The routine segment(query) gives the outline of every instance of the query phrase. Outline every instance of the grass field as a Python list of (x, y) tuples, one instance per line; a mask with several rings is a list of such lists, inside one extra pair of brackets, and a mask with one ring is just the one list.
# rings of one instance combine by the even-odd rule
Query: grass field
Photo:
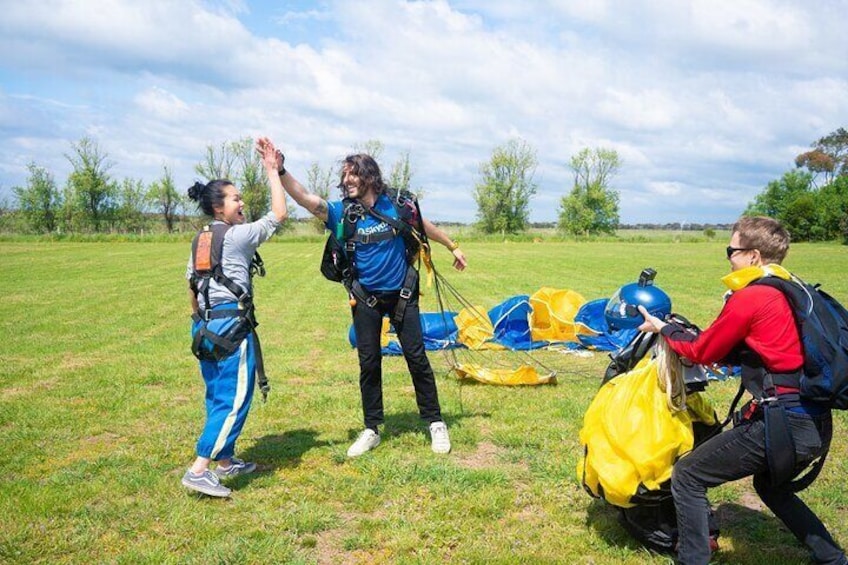
[[(600, 352), (586, 359), (553, 351), (538, 352), (538, 358), (559, 372), (559, 385), (523, 388), (459, 385), (449, 374), (442, 353), (431, 353), (454, 450), (449, 456), (434, 456), (416, 410), (410, 379), (400, 358), (384, 360), (384, 384), (387, 419), (381, 446), (360, 458), (348, 461), (344, 453), (361, 426), (356, 354), (348, 345), (349, 308), (341, 287), (323, 280), (318, 272), (321, 243), (275, 241), (261, 248), (269, 276), (257, 281), (258, 318), (272, 391), (267, 405), (257, 399), (238, 446), (241, 457), (260, 462), (259, 473), (236, 479), (231, 500), (214, 500), (187, 493), (178, 482), (190, 462), (203, 418), (203, 385), (188, 343), (188, 305), (184, 277), (187, 243), (29, 242), (0, 242), (3, 338), (0, 347), (0, 439), (5, 452), (0, 461), (0, 561), (8, 563), (665, 563), (670, 559), (641, 548), (619, 525), (615, 509), (588, 497), (575, 476), (583, 414), (597, 388), (608, 357)], [(530, 294), (542, 286), (573, 289), (589, 299), (606, 297), (649, 265), (658, 270), (657, 283), (673, 297), (675, 310), (704, 326), (719, 312), (723, 290), (719, 279), (727, 270), (723, 238), (713, 242), (463, 243), (471, 265), (464, 274), (448, 273), (448, 255), (437, 249), (436, 260), (456, 288), (475, 303), (488, 308), (515, 294)], [(723, 523), (718, 563), (794, 564), (806, 561), (806, 553), (759, 502), (748, 480), (715, 489), (710, 498)], [(846, 477), (848, 473), (848, 417), (838, 412), (833, 450), (820, 479), (803, 495), (842, 544), (848, 545)], [(848, 303), (848, 248), (840, 245), (794, 245), (786, 266)], [(737, 383), (713, 383), (707, 392), (724, 414)], [(436, 309), (431, 292), (423, 298), (423, 311)]]

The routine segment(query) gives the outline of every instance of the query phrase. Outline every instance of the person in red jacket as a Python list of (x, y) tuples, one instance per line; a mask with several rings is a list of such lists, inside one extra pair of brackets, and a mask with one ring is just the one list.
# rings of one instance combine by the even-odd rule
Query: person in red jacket
[[(848, 560), (821, 521), (798, 496), (789, 483), (792, 478), (829, 449), (832, 433), (831, 415), (829, 409), (800, 400), (798, 384), (803, 364), (803, 351), (790, 305), (781, 291), (770, 286), (750, 284), (765, 276), (790, 277), (790, 273), (780, 265), (789, 250), (789, 235), (777, 220), (765, 217), (743, 217), (733, 225), (730, 243), (726, 250), (732, 272), (722, 279), (731, 291), (717, 319), (696, 337), (673, 323), (666, 323), (639, 307), (645, 321), (638, 329), (661, 334), (671, 348), (682, 357), (699, 364), (723, 362), (742, 366), (742, 385), (753, 397), (735, 416), (733, 427), (704, 442), (676, 463), (672, 472), (671, 486), (678, 522), (677, 562), (688, 564), (708, 564), (711, 553), (708, 525), (709, 505), (706, 490), (751, 475), (758, 494), (766, 505), (811, 552), (815, 563), (846, 564)], [(767, 418), (771, 424), (768, 429), (769, 447), (767, 451)], [(777, 421), (770, 414), (779, 414)]]

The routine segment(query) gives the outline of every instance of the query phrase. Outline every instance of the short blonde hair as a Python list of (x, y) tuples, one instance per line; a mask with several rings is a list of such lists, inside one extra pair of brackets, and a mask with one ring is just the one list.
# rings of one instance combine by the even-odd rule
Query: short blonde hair
[(755, 249), (759, 251), (764, 263), (770, 263), (781, 264), (789, 251), (790, 235), (778, 220), (769, 217), (759, 216), (747, 216), (739, 219), (732, 227), (732, 233), (738, 233), (741, 246), (748, 249)]

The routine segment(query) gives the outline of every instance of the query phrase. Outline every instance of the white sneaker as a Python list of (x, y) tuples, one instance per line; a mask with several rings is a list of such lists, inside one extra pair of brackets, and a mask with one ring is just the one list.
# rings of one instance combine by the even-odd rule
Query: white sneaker
[(378, 446), (380, 442), (380, 436), (370, 428), (366, 428), (359, 436), (355, 442), (350, 446), (347, 452), (347, 457), (357, 457)]
[(430, 423), (431, 445), (433, 453), (445, 454), (451, 452), (451, 445), (447, 428), (443, 421)]

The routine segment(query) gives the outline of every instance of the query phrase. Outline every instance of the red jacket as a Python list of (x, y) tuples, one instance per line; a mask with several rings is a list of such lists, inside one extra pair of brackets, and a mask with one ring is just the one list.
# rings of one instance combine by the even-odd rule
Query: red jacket
[(735, 292), (731, 295), (717, 319), (694, 339), (672, 324), (664, 327), (662, 333), (671, 348), (680, 355), (696, 363), (709, 364), (723, 360), (742, 341), (761, 357), (766, 368), (772, 373), (788, 373), (800, 369), (803, 364), (803, 353), (791, 308), (784, 295), (778, 290), (769, 286), (750, 285)]

